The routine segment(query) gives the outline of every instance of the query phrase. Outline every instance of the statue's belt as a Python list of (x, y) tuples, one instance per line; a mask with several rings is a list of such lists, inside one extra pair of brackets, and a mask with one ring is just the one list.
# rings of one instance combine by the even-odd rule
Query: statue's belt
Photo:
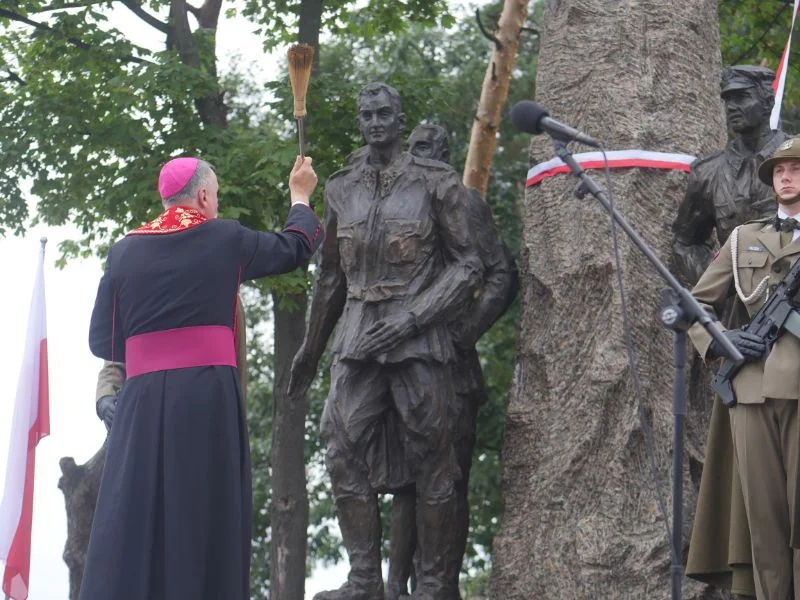
[(404, 282), (403, 284), (386, 284), (363, 287), (353, 284), (349, 285), (347, 291), (347, 298), (370, 302), (375, 302), (396, 299), (402, 299), (409, 295), (407, 286)]

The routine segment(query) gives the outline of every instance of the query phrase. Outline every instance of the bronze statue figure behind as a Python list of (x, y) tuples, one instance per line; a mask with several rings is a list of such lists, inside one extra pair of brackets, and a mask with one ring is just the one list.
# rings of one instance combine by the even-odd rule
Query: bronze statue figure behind
[[(476, 232), (479, 255), (484, 265), (485, 275), (479, 295), (468, 310), (469, 319), (458, 319), (451, 323), (451, 334), (454, 340), (457, 359), (452, 365), (456, 399), (451, 418), (455, 426), (455, 450), (462, 476), (455, 484), (457, 503), (457, 512), (451, 547), (453, 571), (447, 577), (453, 586), (457, 586), (461, 566), (466, 548), (469, 525), (468, 487), (475, 438), (478, 409), (486, 400), (485, 383), (475, 343), (508, 308), (517, 293), (518, 281), (514, 259), (493, 223), (490, 209), (477, 190), (470, 188), (469, 216), (471, 229)], [(385, 600), (396, 600), (408, 594), (408, 580), (414, 569), (413, 560), (417, 534), (414, 513), (416, 504), (415, 491), (413, 487), (399, 490), (394, 494), (390, 539), (391, 551)], [(411, 155), (449, 163), (449, 145), (446, 131), (440, 125), (424, 124), (416, 127), (408, 137), (408, 148)]]

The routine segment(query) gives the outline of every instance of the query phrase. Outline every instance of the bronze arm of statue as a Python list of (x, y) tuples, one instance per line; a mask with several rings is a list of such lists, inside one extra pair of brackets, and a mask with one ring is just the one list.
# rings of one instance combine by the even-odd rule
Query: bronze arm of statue
[(305, 339), (293, 360), (288, 388), (289, 396), (305, 396), (316, 374), (319, 363), (328, 341), (343, 310), (346, 299), (346, 278), (341, 268), (337, 235), (337, 225), (335, 217), (326, 200), (323, 221), (326, 237), (320, 252), (320, 261), (313, 291), (309, 323)]
[(693, 171), (690, 176), (685, 195), (679, 207), (677, 216), (673, 226), (673, 239), (672, 246), (675, 272), (679, 279), (689, 285), (694, 285), (710, 263), (712, 258), (714, 243), (712, 236), (715, 226), (714, 203), (706, 189), (705, 182)]

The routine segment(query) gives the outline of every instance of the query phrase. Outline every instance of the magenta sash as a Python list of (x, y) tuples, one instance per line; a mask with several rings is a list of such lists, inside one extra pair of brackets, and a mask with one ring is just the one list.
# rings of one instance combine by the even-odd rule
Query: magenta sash
[(233, 329), (226, 326), (211, 325), (186, 327), (137, 335), (126, 339), (126, 369), (128, 378), (142, 374), (159, 371), (204, 366), (237, 366)]

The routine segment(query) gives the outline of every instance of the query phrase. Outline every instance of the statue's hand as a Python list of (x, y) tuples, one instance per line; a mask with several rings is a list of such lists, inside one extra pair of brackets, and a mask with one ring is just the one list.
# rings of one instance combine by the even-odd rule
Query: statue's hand
[(369, 328), (358, 345), (357, 354), (365, 358), (373, 357), (387, 351), (405, 339), (412, 336), (417, 330), (414, 316), (410, 313), (403, 313), (398, 315), (379, 321)]
[(113, 395), (106, 395), (98, 399), (96, 403), (96, 410), (98, 417), (102, 420), (106, 427), (107, 431), (111, 429), (115, 415), (117, 403), (117, 396)]
[(288, 388), (288, 392), (289, 396), (304, 396), (307, 392), (315, 375), (316, 369), (316, 362), (311, 355), (304, 343), (295, 356), (292, 363)]
[(474, 347), (480, 336), (476, 326), (478, 319), (466, 319), (462, 322), (450, 323), (449, 330), (452, 341), (458, 350), (467, 351)]

